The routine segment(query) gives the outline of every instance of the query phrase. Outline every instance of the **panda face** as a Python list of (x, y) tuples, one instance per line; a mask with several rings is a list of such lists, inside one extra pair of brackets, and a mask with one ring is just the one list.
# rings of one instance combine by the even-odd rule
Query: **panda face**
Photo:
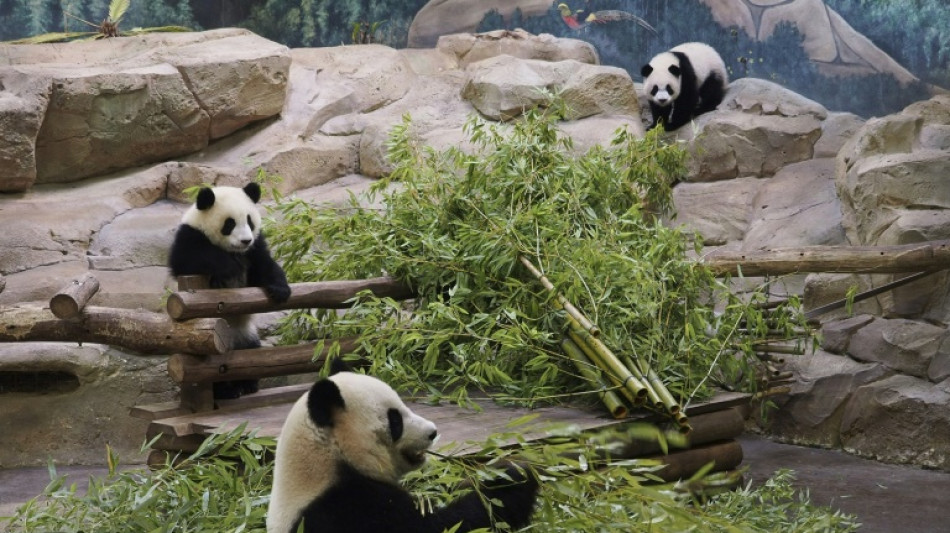
[(227, 251), (240, 253), (248, 250), (260, 233), (261, 217), (256, 205), (262, 195), (258, 183), (251, 183), (243, 188), (225, 187), (204, 188), (200, 190), (195, 204), (185, 213), (182, 222), (200, 231), (216, 246)]
[[(405, 474), (422, 466), (427, 452), (438, 435), (435, 424), (409, 410), (392, 388), (376, 378), (350, 372), (340, 372), (330, 377), (324, 385), (317, 384), (310, 394), (309, 405), (310, 416), (317, 426), (329, 428), (336, 448), (342, 460), (365, 475), (385, 481), (395, 482)], [(317, 388), (332, 389), (338, 391), (339, 397), (333, 390), (321, 391)]]
[(649, 101), (661, 107), (670, 106), (680, 94), (682, 85), (681, 70), (678, 57), (669, 52), (664, 52), (654, 57), (650, 62), (642, 68), (641, 73), (644, 78), (644, 89)]

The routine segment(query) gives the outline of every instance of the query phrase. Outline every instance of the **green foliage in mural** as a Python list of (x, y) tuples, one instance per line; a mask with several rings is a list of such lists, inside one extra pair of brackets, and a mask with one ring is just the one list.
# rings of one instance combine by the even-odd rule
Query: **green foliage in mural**
[[(53, 32), (87, 32), (96, 30), (79, 19), (98, 25), (109, 11), (112, 0), (9, 0), (0, 2), (0, 35), (5, 40), (11, 40)], [(122, 30), (146, 27), (152, 28), (174, 26), (201, 29), (194, 19), (189, 0), (159, 0), (157, 1), (131, 1), (122, 19)]]
[(408, 28), (415, 14), (427, 1), (422, 0), (267, 0), (256, 5), (243, 25), (261, 35), (292, 47), (334, 46), (351, 43), (354, 24), (364, 23), (371, 26), (376, 24), (378, 29), (372, 41), (395, 47), (405, 47), (408, 32)]
[(923, 80), (950, 89), (950, 5), (944, 0), (916, 0), (912, 2), (889, 0), (826, 0), (827, 4), (838, 12), (854, 28), (867, 37), (888, 54)]

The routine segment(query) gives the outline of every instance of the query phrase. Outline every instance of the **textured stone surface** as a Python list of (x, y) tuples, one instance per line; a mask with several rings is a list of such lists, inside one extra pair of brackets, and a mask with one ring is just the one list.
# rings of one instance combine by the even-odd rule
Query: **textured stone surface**
[[(0, 153), (16, 156), (18, 168), (14, 168), (0, 156), (0, 171), (5, 165), (10, 172), (0, 179), (0, 191), (22, 191), (37, 183), (68, 182), (199, 151), (210, 142), (256, 121), (277, 115), (283, 107), (290, 59), (286, 48), (244, 30), (226, 29), (200, 33), (156, 34), (110, 40), (4, 47), (3, 77), (14, 81), (1, 101), (22, 103), (18, 116), (0, 115), (0, 120), (14, 120), (17, 126), (0, 135)], [(28, 82), (19, 82), (26, 75)]]
[(845, 403), (857, 388), (894, 372), (879, 364), (857, 362), (848, 357), (820, 351), (792, 358), (787, 368), (798, 376), (787, 397), (777, 401), (781, 406), (780, 410), (770, 415), (767, 428), (770, 434), (787, 441), (803, 444), (826, 446), (840, 446), (838, 432)]
[(592, 65), (571, 60), (556, 62), (520, 59), (512, 56), (502, 55), (480, 61), (469, 66), (467, 70), (469, 77), (462, 91), (462, 97), (470, 102), (482, 115), (494, 120), (509, 120), (521, 115), (526, 110), (542, 105), (548, 98), (539, 89), (555, 92), (560, 92), (566, 106), (568, 119), (578, 119), (597, 114), (615, 114), (635, 116), (640, 115), (639, 100), (631, 79), (625, 70), (615, 67)]
[(764, 181), (753, 178), (746, 178), (710, 183), (681, 183), (673, 189), (673, 199), (677, 214), (676, 222), (701, 235), (705, 245), (721, 245), (731, 241), (741, 240), (747, 231), (752, 212), (752, 202)]
[(711, 181), (739, 177), (762, 177), (774, 175), (779, 169), (789, 164), (811, 159), (814, 152), (814, 145), (821, 133), (821, 125), (818, 119), (809, 115), (786, 117), (770, 115), (758, 115), (733, 111), (717, 111), (700, 116), (700, 141), (690, 145), (690, 178), (695, 181)]
[(825, 158), (806, 161), (785, 166), (761, 186), (753, 202), (749, 230), (744, 237), (744, 249), (761, 249), (817, 245), (834, 245), (847, 244), (841, 221), (841, 209), (835, 192), (834, 169), (834, 160)]
[(1, 397), (0, 426), (5, 430), (0, 432), (0, 468), (31, 465), (40, 466), (51, 460), (58, 464), (100, 464), (104, 463), (107, 444), (126, 463), (141, 462), (140, 448), (145, 439), (146, 421), (128, 417), (129, 410), (136, 405), (173, 400), (177, 393), (177, 386), (167, 375), (164, 357), (144, 357), (126, 354), (104, 346), (86, 344), (82, 346), (48, 343), (0, 344), (0, 370), (11, 373), (28, 372), (61, 372), (74, 376), (79, 386), (72, 390), (30, 394), (22, 393), (5, 394)]
[(844, 449), (852, 453), (889, 462), (911, 463), (950, 471), (950, 399), (950, 384), (946, 381), (936, 384), (910, 376), (896, 375), (861, 387), (855, 391), (844, 412), (841, 425), (841, 436)]
[(926, 379), (929, 367), (939, 346), (947, 336), (946, 328), (906, 319), (877, 319), (857, 330), (851, 339), (848, 352), (851, 357), (862, 361), (877, 362), (902, 373)]
[(534, 59), (548, 61), (574, 60), (585, 63), (594, 64), (599, 63), (596, 48), (590, 43), (577, 39), (558, 39), (549, 34), (534, 35), (518, 29), (513, 31), (496, 31), (477, 34), (465, 33), (446, 35), (439, 38), (436, 47), (439, 51), (456, 58), (459, 66), (463, 67), (481, 60), (500, 55), (508, 55), (523, 59)]

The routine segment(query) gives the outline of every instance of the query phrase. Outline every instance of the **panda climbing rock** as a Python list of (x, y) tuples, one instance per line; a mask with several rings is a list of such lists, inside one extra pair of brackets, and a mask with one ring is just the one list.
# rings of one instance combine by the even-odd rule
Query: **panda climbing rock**
[[(480, 495), (474, 490), (448, 504), (423, 515), (415, 506), (413, 496), (398, 484), (403, 475), (422, 466), (426, 452), (437, 437), (436, 425), (410, 411), (392, 388), (376, 378), (335, 368), (330, 378), (320, 380), (291, 408), (278, 440), (272, 493), (267, 514), (267, 533), (296, 533), (302, 519), (304, 533), (441, 533), (460, 523), (457, 533), (492, 527), (492, 523), (505, 522), (514, 530), (526, 526), (532, 513), (538, 486), (534, 477), (512, 466), (506, 472), (512, 479), (499, 479), (479, 487)], [(490, 502), (502, 503), (486, 509)]]
[(656, 127), (658, 123), (662, 123), (666, 131), (676, 130), (700, 114), (714, 110), (722, 102), (728, 83), (728, 77), (724, 63), (720, 55), (709, 45), (698, 42), (689, 42), (677, 46), (652, 58), (650, 62), (642, 67), (641, 73), (644, 78), (643, 85), (652, 113), (653, 121), (648, 130)]
[[(169, 266), (174, 277), (194, 275), (207, 276), (211, 288), (261, 287), (272, 301), (280, 304), (289, 298), (291, 291), (284, 272), (271, 256), (264, 237), (260, 234), (261, 217), (256, 205), (262, 195), (258, 183), (251, 183), (242, 188), (232, 187), (203, 188), (198, 192), (196, 203), (186, 211), (178, 228), (169, 255)], [(259, 348), (261, 343), (249, 316), (240, 316), (227, 319), (236, 336), (233, 349)], [(214, 397), (220, 399), (238, 397), (242, 394), (257, 392), (257, 379), (214, 383)]]

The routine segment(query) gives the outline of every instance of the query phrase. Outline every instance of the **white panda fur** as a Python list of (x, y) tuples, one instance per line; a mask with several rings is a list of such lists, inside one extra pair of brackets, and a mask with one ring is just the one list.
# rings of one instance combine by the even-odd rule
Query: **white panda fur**
[(376, 378), (343, 370), (319, 381), (290, 410), (278, 440), (272, 492), (267, 517), (267, 533), (295, 533), (302, 518), (305, 533), (367, 533), (381, 531), (389, 533), (439, 533), (461, 521), (460, 533), (492, 525), (492, 516), (518, 527), (526, 525), (532, 510), (537, 489), (537, 480), (512, 468), (509, 475), (520, 482), (505, 481), (497, 486), (485, 486), (480, 491), (505, 503), (489, 513), (476, 493), (472, 492), (429, 514), (423, 516), (415, 507), (412, 496), (398, 484), (402, 476), (424, 464), (426, 452), (437, 437), (436, 425), (410, 411), (392, 388)]
[[(270, 299), (279, 304), (290, 297), (290, 289), (283, 271), (271, 255), (261, 231), (261, 216), (256, 205), (262, 193), (258, 183), (251, 183), (242, 188), (221, 186), (201, 189), (194, 204), (184, 213), (169, 253), (169, 266), (173, 276), (198, 275), (207, 277), (211, 288), (234, 288), (252, 286), (262, 287)], [(227, 318), (236, 337), (232, 349), (244, 349), (260, 347), (260, 339), (248, 315)], [(232, 398), (244, 393), (256, 391), (256, 380), (247, 380), (240, 382), (215, 383), (215, 396), (219, 398)]]
[(648, 64), (643, 66), (641, 73), (644, 78), (643, 87), (651, 109), (653, 121), (648, 130), (662, 122), (667, 131), (678, 129), (700, 114), (713, 110), (722, 102), (728, 83), (728, 76), (725, 65), (720, 55), (709, 45), (699, 42), (689, 42), (674, 47), (653, 57)]

